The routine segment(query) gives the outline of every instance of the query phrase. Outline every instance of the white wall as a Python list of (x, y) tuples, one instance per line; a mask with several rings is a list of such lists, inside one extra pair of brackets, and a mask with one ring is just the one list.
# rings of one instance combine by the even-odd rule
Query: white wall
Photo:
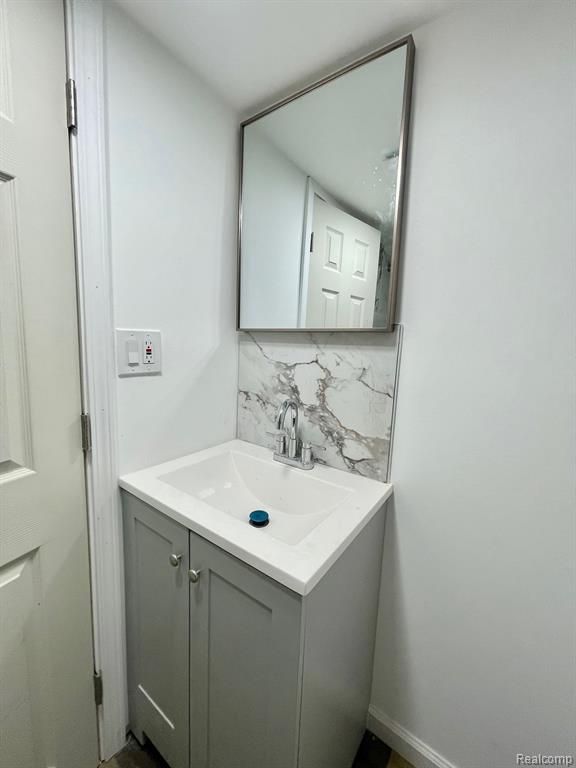
[(242, 309), (241, 326), (247, 328), (288, 328), (297, 326), (300, 279), (300, 267), (306, 187), (306, 174), (269, 142), (256, 126), (248, 126), (245, 132), (244, 143), (242, 247)]
[(235, 327), (237, 176), (237, 117), (184, 66), (113, 4), (107, 3), (107, 70), (112, 248), (116, 327), (162, 330), (163, 374), (158, 377), (117, 380), (119, 429), (119, 456), (121, 472), (166, 460), (234, 437), (237, 372), (237, 349)]
[(405, 326), (392, 471), (396, 504), (387, 532), (372, 711), (398, 734), (402, 728), (459, 768), (505, 768), (516, 765), (516, 753), (575, 752), (575, 511), (574, 466), (576, 430), (573, 343), (575, 319), (574, 3), (562, 0), (523, 2), (506, 1), (471, 5), (418, 30), (405, 258), (400, 319)]

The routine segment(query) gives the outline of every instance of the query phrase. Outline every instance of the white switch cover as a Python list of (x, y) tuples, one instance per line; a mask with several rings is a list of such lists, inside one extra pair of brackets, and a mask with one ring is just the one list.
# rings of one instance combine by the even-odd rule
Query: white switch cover
[(161, 335), (159, 331), (116, 329), (116, 347), (118, 376), (124, 377), (150, 375), (161, 373)]

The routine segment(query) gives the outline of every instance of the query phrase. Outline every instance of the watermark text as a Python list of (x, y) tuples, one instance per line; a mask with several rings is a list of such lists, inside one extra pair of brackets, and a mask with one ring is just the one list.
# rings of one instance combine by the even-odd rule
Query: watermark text
[(531, 754), (516, 753), (516, 764), (520, 766), (574, 766), (574, 756), (565, 754), (566, 755)]

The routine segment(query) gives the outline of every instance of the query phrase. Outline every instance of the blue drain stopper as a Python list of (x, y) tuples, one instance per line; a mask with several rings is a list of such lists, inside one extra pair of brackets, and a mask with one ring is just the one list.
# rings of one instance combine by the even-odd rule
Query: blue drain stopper
[(269, 519), (269, 515), (266, 511), (262, 510), (255, 510), (250, 513), (249, 518), (249, 522), (251, 526), (258, 527), (264, 527), (268, 525), (270, 521)]

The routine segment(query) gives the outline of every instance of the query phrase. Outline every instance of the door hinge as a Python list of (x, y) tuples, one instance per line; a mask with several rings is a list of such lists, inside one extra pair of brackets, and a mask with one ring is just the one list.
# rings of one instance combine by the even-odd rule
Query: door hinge
[(312, 230), (310, 237), (310, 246), (309, 250), (311, 254), (313, 251), (314, 237), (314, 233)]
[(102, 677), (101, 672), (95, 671), (93, 675), (94, 689), (94, 694), (96, 706), (101, 706), (103, 702), (103, 688)]
[(88, 452), (91, 450), (92, 446), (91, 421), (89, 413), (81, 413), (82, 448), (83, 452)]
[(68, 130), (77, 130), (77, 104), (76, 85), (74, 79), (68, 79), (66, 82), (66, 100), (67, 120)]

